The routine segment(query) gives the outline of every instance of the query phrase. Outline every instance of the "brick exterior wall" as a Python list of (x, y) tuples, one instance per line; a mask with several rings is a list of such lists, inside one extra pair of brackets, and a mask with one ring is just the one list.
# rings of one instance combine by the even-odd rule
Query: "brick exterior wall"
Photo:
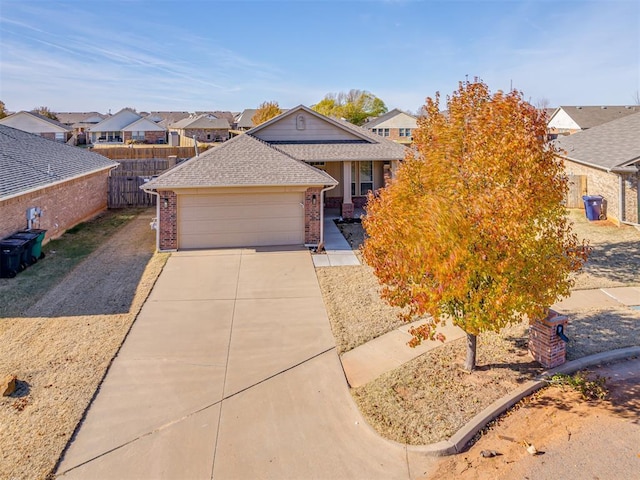
[[(341, 209), (343, 204), (343, 197), (326, 197), (325, 202), (325, 207), (328, 208)], [(352, 196), (352, 203), (355, 208), (364, 208), (367, 202), (367, 196)]]
[[(55, 134), (54, 132), (47, 132), (45, 133), (41, 133), (40, 136), (49, 140), (56, 141)], [(64, 141), (65, 143), (73, 136), (72, 132), (69, 132), (64, 134)]]
[(569, 319), (565, 316), (559, 314), (553, 310), (549, 310), (549, 314), (544, 320), (537, 320), (532, 323), (529, 328), (529, 349), (530, 353), (536, 361), (546, 368), (553, 368), (566, 362), (566, 343), (556, 334), (556, 327), (561, 324), (567, 336), (566, 327)]
[(354, 204), (352, 203), (343, 203), (341, 206), (341, 216), (346, 219), (352, 219), (354, 216)]
[[(587, 195), (599, 195), (603, 196), (606, 202), (606, 207), (605, 212), (609, 220), (619, 224), (622, 219), (619, 206), (620, 180), (620, 175), (593, 168), (567, 160), (564, 160), (566, 174), (583, 175), (587, 176)], [(638, 208), (638, 183), (640, 180), (640, 174), (625, 174), (623, 185), (625, 201), (624, 207), (625, 211), (624, 219), (629, 222), (640, 223)]]
[(639, 196), (640, 184), (640, 171), (639, 173), (633, 174), (625, 175), (624, 189), (625, 197), (625, 220), (634, 223), (640, 224), (640, 200)]
[(18, 230), (27, 228), (26, 209), (33, 207), (39, 207), (42, 211), (41, 218), (34, 223), (34, 228), (47, 229), (45, 240), (58, 237), (70, 228), (107, 209), (108, 170), (97, 173), (49, 187), (6, 200), (0, 201), (0, 237), (4, 237)]
[(167, 136), (165, 131), (146, 131), (145, 134), (145, 143), (152, 144), (158, 144), (158, 140), (162, 140), (165, 144), (167, 140)]
[[(207, 143), (205, 142), (225, 141), (229, 139), (229, 129), (186, 129), (183, 134), (191, 139), (192, 139), (195, 134), (197, 142)], [(210, 137), (206, 138), (208, 134)]]
[[(145, 134), (144, 143), (149, 144), (157, 144), (158, 140), (162, 140), (166, 143), (166, 132), (158, 131), (146, 131)], [(123, 143), (127, 143), (128, 141), (132, 140), (132, 131), (123, 131)]]
[[(158, 191), (159, 195), (159, 248), (161, 251), (170, 250), (176, 250), (178, 246), (177, 227), (177, 196), (175, 192), (171, 191)], [(165, 207), (165, 199), (167, 204)]]
[[(314, 245), (318, 245), (320, 242), (320, 214), (322, 206), (321, 201), (321, 188), (317, 187), (306, 189), (305, 196), (305, 244)], [(313, 201), (315, 195), (315, 205)]]

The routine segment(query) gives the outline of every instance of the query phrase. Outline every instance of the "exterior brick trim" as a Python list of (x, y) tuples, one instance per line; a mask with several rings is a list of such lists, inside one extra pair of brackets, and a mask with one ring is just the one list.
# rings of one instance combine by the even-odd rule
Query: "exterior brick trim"
[(554, 368), (566, 362), (566, 343), (557, 335), (556, 330), (560, 324), (564, 330), (568, 322), (568, 317), (560, 314), (550, 309), (548, 316), (544, 319), (534, 321), (529, 328), (529, 350), (533, 358), (539, 363), (546, 368)]
[(320, 221), (322, 204), (321, 199), (321, 188), (317, 187), (313, 187), (306, 190), (304, 204), (305, 202), (305, 244), (310, 245), (318, 245), (320, 242)]
[(158, 223), (159, 233), (159, 250), (164, 251), (177, 250), (178, 246), (177, 217), (177, 194), (173, 191), (163, 190), (165, 191), (158, 191), (159, 197), (158, 201), (159, 215)]

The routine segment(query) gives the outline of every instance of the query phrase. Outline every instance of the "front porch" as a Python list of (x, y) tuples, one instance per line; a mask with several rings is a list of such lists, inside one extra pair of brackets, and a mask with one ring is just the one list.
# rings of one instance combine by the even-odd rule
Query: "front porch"
[(399, 162), (395, 160), (385, 161), (373, 161), (356, 161), (328, 162), (320, 167), (338, 181), (339, 185), (334, 189), (327, 191), (324, 198), (325, 214), (332, 210), (344, 219), (358, 218), (363, 214), (369, 192), (374, 192), (386, 185), (391, 178), (395, 177)]

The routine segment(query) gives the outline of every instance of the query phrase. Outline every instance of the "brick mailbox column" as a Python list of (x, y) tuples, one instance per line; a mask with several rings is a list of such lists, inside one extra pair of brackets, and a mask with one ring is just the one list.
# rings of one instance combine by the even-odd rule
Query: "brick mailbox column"
[(558, 326), (561, 326), (563, 334), (568, 322), (568, 317), (550, 309), (547, 317), (543, 319), (534, 321), (529, 328), (529, 350), (534, 359), (546, 368), (553, 368), (566, 362), (566, 343), (558, 334)]

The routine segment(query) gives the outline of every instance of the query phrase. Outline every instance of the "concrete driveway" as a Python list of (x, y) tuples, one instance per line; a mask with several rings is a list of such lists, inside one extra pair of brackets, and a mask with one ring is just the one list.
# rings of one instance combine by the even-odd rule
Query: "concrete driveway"
[(110, 369), (77, 434), (63, 457), (56, 474), (66, 479), (290, 479), (397, 479), (419, 478), (432, 468), (437, 460), (382, 439), (365, 425), (349, 394), (309, 252), (305, 250), (238, 249), (173, 253)]

